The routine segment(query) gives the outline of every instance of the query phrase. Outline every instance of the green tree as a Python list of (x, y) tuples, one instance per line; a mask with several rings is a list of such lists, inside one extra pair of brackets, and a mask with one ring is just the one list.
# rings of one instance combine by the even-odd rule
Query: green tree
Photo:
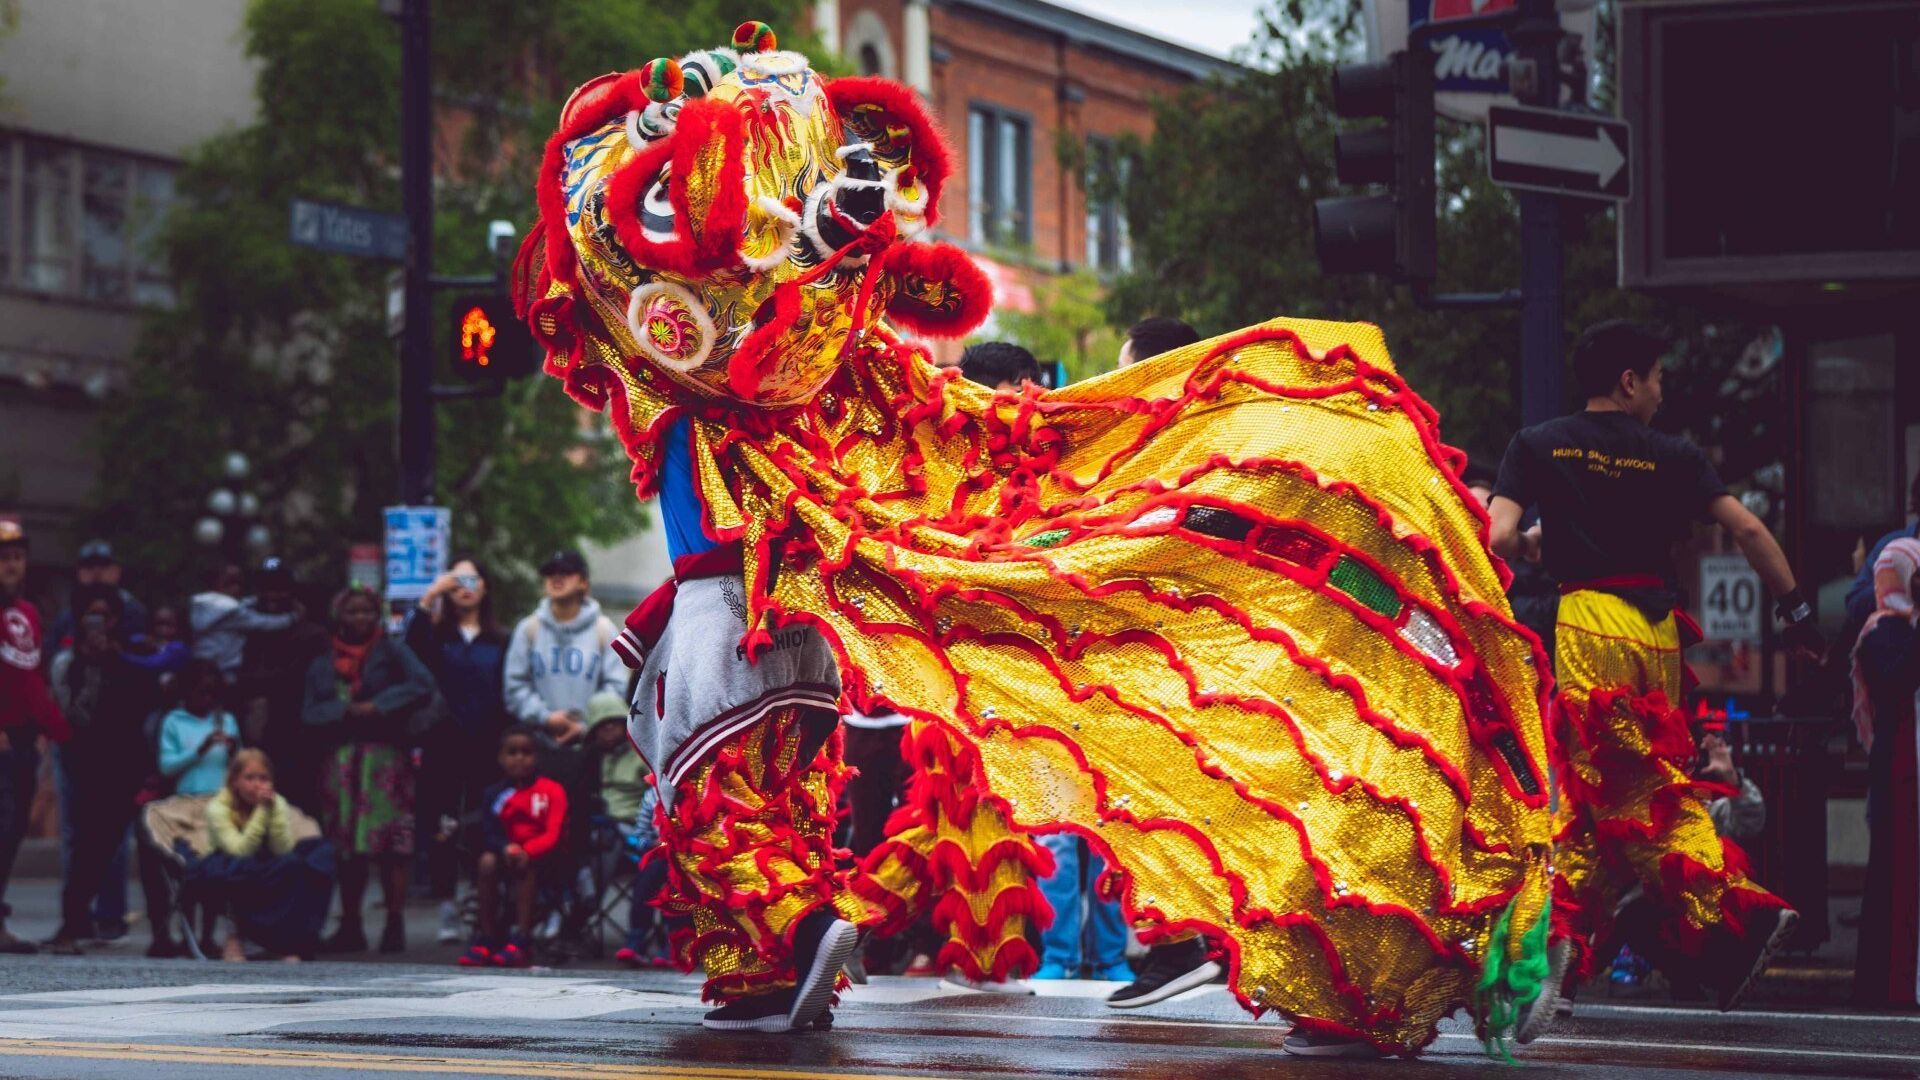
[(1063, 364), (1069, 383), (1112, 369), (1121, 337), (1108, 316), (1105, 285), (1091, 272), (1083, 271), (1042, 279), (1034, 285), (1035, 306), (1032, 312), (999, 311), (994, 316), (999, 338), (1021, 344), (1044, 363), (1058, 360)]
[[(130, 382), (107, 409), (96, 528), (119, 539), (129, 562), (171, 580), (205, 568), (189, 534), (228, 449), (242, 450), (257, 464), (253, 482), (278, 550), (319, 581), (340, 578), (347, 543), (380, 536), (379, 510), (396, 497), (396, 351), (383, 326), (387, 264), (310, 251), (287, 243), (288, 199), (298, 196), (398, 211), (398, 33), (376, 0), (251, 0), (241, 34), (246, 51), (258, 66), (256, 122), (211, 140), (190, 153), (178, 182), (183, 197), (160, 240), (178, 293), (176, 304), (148, 315)], [(449, 273), (486, 273), (485, 222), (496, 217), (531, 224), (533, 166), (567, 92), (592, 76), (726, 41), (740, 20), (763, 17), (796, 25), (799, 0), (439, 0), (434, 5), (436, 128), (436, 269)], [(602, 419), (583, 412), (544, 377), (514, 383), (500, 398), (443, 403), (438, 409), (438, 494), (454, 511), (454, 543), (527, 580), (528, 562), (557, 546), (627, 536), (643, 519), (626, 477), (630, 466)]]

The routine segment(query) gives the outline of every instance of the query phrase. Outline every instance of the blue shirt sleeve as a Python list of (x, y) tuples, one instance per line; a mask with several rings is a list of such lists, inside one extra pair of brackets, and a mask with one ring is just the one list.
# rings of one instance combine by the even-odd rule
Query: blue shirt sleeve
[(666, 436), (661, 461), (660, 490), (658, 500), (670, 557), (675, 560), (687, 555), (703, 553), (718, 547), (719, 543), (707, 536), (704, 527), (704, 509), (696, 492), (690, 451), (691, 425), (688, 417), (680, 416), (671, 426)]

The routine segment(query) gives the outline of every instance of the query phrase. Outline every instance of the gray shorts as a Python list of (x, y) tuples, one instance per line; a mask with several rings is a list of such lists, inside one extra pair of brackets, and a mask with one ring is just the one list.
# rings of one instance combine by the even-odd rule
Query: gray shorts
[(745, 634), (745, 590), (738, 576), (725, 576), (687, 580), (678, 585), (671, 615), (657, 644), (647, 653), (628, 719), (629, 736), (653, 772), (662, 805), (671, 810), (677, 785), (707, 756), (728, 739), (784, 707), (797, 706), (837, 715), (840, 680), (831, 648), (815, 629), (805, 626), (788, 626), (773, 633), (773, 644), (749, 663), (740, 644)]

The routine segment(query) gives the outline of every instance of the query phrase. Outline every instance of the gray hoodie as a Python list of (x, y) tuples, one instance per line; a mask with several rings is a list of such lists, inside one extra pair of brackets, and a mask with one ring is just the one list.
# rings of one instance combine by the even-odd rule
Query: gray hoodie
[(551, 712), (561, 710), (583, 715), (589, 698), (602, 690), (624, 697), (629, 670), (610, 646), (619, 631), (594, 600), (588, 598), (574, 618), (562, 624), (554, 618), (549, 600), (542, 599), (535, 613), (521, 620), (512, 633), (504, 668), (504, 694), (508, 710), (520, 721), (540, 725)]

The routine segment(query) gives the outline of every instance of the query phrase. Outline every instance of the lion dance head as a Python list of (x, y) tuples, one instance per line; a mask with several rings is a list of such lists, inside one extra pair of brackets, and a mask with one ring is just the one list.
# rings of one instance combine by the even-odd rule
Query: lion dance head
[(596, 406), (605, 400), (605, 367), (616, 364), (651, 381), (664, 376), (676, 394), (774, 408), (803, 404), (818, 393), (848, 351), (886, 322), (918, 334), (959, 337), (984, 319), (991, 291), (979, 269), (957, 248), (920, 239), (933, 227), (949, 159), (937, 128), (909, 88), (880, 78), (823, 78), (800, 53), (780, 50), (767, 25), (749, 22), (736, 30), (731, 49), (703, 50), (593, 79), (571, 94), (546, 150), (536, 188), (540, 215), (515, 264), (515, 288), (522, 315), (548, 353), (547, 366), (580, 399)]

